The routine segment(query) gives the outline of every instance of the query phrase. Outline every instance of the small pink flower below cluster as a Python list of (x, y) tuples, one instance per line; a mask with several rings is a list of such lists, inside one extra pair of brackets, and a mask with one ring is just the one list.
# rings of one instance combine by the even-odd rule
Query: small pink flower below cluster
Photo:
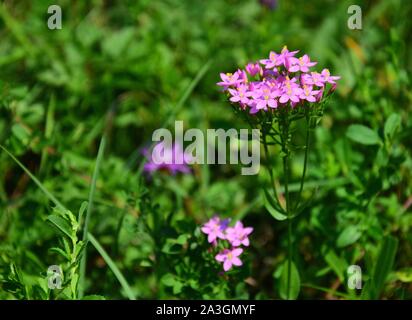
[(336, 89), (336, 82), (340, 77), (331, 75), (328, 69), (324, 69), (320, 74), (310, 69), (318, 63), (311, 60), (307, 53), (300, 57), (296, 57), (297, 51), (289, 51), (285, 45), (280, 53), (270, 52), (268, 59), (263, 59), (255, 63), (250, 63), (246, 65), (245, 70), (239, 69), (234, 73), (220, 73), (221, 81), (216, 84), (222, 87), (224, 91), (228, 93), (230, 101), (240, 106), (242, 110), (247, 110), (252, 114), (262, 111), (272, 110), (289, 104), (293, 107), (309, 102), (311, 103), (320, 102), (324, 96), (325, 89), (327, 84), (331, 85), (330, 92)]
[(208, 242), (212, 244), (214, 247), (223, 248), (215, 257), (216, 261), (223, 263), (223, 267), (224, 271), (229, 271), (234, 266), (241, 266), (242, 262), (239, 257), (242, 254), (243, 250), (240, 246), (249, 246), (250, 242), (248, 237), (253, 231), (253, 227), (244, 227), (241, 221), (237, 221), (234, 226), (229, 226), (230, 220), (228, 219), (221, 220), (218, 216), (214, 216), (201, 227), (202, 232), (206, 234), (208, 238)]

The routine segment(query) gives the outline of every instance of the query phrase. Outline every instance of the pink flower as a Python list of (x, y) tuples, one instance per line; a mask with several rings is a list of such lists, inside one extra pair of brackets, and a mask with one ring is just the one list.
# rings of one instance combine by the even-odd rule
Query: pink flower
[(300, 95), (299, 96), (300, 99), (302, 100), (306, 100), (310, 102), (316, 102), (317, 100), (318, 95), (320, 91), (321, 90), (313, 90), (313, 87), (304, 85)]
[(241, 245), (248, 246), (250, 244), (248, 236), (252, 233), (253, 229), (252, 227), (248, 227), (244, 228), (242, 222), (238, 221), (235, 225), (234, 227), (228, 227), (226, 230), (226, 239), (233, 245), (231, 246), (237, 247)]
[(233, 249), (224, 249), (223, 251), (216, 255), (215, 259), (219, 262), (223, 262), (223, 267), (224, 271), (228, 271), (229, 270), (234, 266), (240, 266), (242, 265), (242, 261), (238, 258), (244, 250), (240, 248), (235, 248)]
[(239, 85), (236, 89), (231, 89), (229, 88), (228, 90), (231, 96), (229, 100), (232, 102), (237, 102), (245, 106), (246, 105), (249, 103), (249, 97), (251, 97), (251, 93), (248, 88), (248, 86), (241, 84), (243, 85)]
[[(233, 103), (237, 104), (243, 110), (248, 110), (250, 114), (255, 114), (262, 110), (267, 111), (271, 110), (275, 113), (274, 109), (290, 106), (293, 108), (300, 105), (302, 101), (317, 102), (321, 102), (325, 97), (323, 89), (327, 83), (332, 85), (326, 95), (329, 96), (336, 88), (336, 81), (341, 77), (330, 75), (329, 69), (324, 69), (321, 73), (309, 71), (311, 67), (315, 66), (317, 62), (311, 61), (310, 57), (306, 54), (299, 58), (294, 57), (298, 51), (289, 51), (286, 46), (278, 53), (271, 51), (268, 59), (263, 59), (255, 63), (250, 63), (246, 65), (245, 70), (239, 69), (233, 74), (221, 74), (222, 80), (218, 85), (224, 87), (225, 91), (229, 91), (229, 100)], [(249, 81), (248, 76), (254, 77), (259, 75), (259, 80), (253, 79)]]
[(260, 67), (259, 63), (248, 63), (245, 68), (248, 73), (253, 77), (258, 74), (261, 75), (262, 75), (263, 71), (261, 65)]
[(311, 85), (315, 85), (321, 87), (323, 87), (325, 83), (324, 77), (319, 73), (317, 72), (311, 72), (309, 76), (309, 74), (307, 74), (303, 77), (305, 84)]
[(317, 62), (311, 62), (309, 57), (306, 53), (305, 55), (299, 58), (292, 57), (289, 59), (290, 65), (288, 69), (289, 72), (299, 72), (297, 71), (305, 72), (309, 72), (309, 68), (317, 64)]
[(288, 67), (289, 61), (293, 56), (294, 58), (295, 54), (299, 52), (299, 50), (293, 51), (289, 51), (287, 48), (287, 46), (284, 46), (280, 54), (277, 59), (278, 66), (283, 64), (287, 69)]
[(335, 80), (339, 80), (340, 78), (340, 76), (332, 76), (330, 75), (330, 71), (327, 69), (323, 69), (321, 73), (322, 78), (323, 76), (323, 81), (332, 84), (336, 84)]
[(281, 61), (280, 64), (278, 58), (279, 56), (280, 55), (273, 51), (271, 51), (269, 55), (269, 59), (264, 59), (260, 60), (260, 63), (264, 65), (266, 69), (272, 69), (281, 64)]
[(147, 151), (149, 150), (144, 150), (143, 153), (146, 156), (147, 160), (143, 168), (145, 172), (152, 173), (156, 171), (165, 171), (174, 175), (179, 172), (184, 173), (189, 173), (190, 171), (188, 164), (192, 158), (189, 154), (185, 153), (181, 145), (176, 143), (169, 146), (163, 142), (161, 142), (154, 146), (152, 152)]
[(279, 92), (275, 89), (277, 88), (272, 89), (272, 88), (266, 85), (264, 85), (264, 86), (253, 93), (254, 103), (254, 108), (257, 110), (267, 110), (267, 107), (272, 108), (277, 108), (277, 99), (275, 99), (279, 96)]
[(221, 221), (219, 217), (215, 216), (202, 226), (201, 231), (206, 234), (208, 235), (208, 242), (211, 243), (215, 243), (216, 245), (216, 241), (219, 237), (221, 239), (225, 239), (225, 236), (224, 231), (227, 227), (229, 223), (229, 219), (222, 220)]
[(300, 99), (299, 97), (301, 93), (301, 88), (299, 88), (298, 84), (294, 83), (296, 82), (296, 78), (292, 78), (292, 80), (291, 80), (287, 77), (284, 83), (282, 94), (280, 95), (279, 102), (281, 103), (285, 103), (289, 101), (296, 103), (298, 103)]
[(234, 87), (243, 82), (243, 80), (240, 76), (242, 75), (240, 73), (236, 72), (235, 74), (227, 73), (220, 73), (220, 78), (221, 76), (222, 81), (217, 83), (217, 85), (223, 87), (224, 90), (226, 90), (230, 87)]

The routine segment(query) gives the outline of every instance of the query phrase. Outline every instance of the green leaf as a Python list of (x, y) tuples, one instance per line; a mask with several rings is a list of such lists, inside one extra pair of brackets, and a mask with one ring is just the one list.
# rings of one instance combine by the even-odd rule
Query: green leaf
[(363, 125), (356, 124), (349, 126), (349, 127), (346, 133), (346, 136), (355, 142), (365, 145), (374, 145), (381, 144), (382, 142), (378, 134), (373, 130), (368, 127), (367, 127)]
[(369, 288), (369, 299), (378, 299), (387, 278), (392, 269), (393, 266), (398, 245), (398, 240), (391, 236), (384, 237), (382, 245), (375, 265), (373, 274)]
[(87, 201), (83, 201), (79, 210), (78, 217), (78, 223), (82, 223), (82, 218), (85, 211), (88, 206), (88, 202)]
[(162, 277), (161, 280), (161, 281), (165, 286), (172, 287), (174, 286), (176, 281), (175, 282), (175, 278), (172, 274), (168, 273)]
[[(84, 253), (81, 260), (80, 267), (80, 277), (79, 290), (78, 294), (80, 298), (84, 295), (85, 287), (86, 266), (87, 256), (87, 241), (88, 227), (92, 210), (93, 210), (93, 205), (96, 188), (97, 178), (98, 178), (100, 166), (103, 158), (105, 147), (106, 140), (104, 134), (101, 139), (95, 163), (95, 166), (90, 187), (88, 200), (87, 205), (87, 209), (83, 229), (83, 236), (82, 238), (86, 245), (84, 249)], [(84, 202), (80, 208), (79, 217), (81, 217), (85, 208)], [(82, 222), (79, 220), (80, 224)]]
[(384, 134), (386, 138), (392, 139), (394, 135), (398, 129), (401, 125), (401, 118), (399, 114), (394, 113), (392, 114), (391, 114), (387, 120), (386, 120), (384, 128)]
[(347, 265), (346, 261), (336, 255), (336, 254), (333, 250), (329, 250), (325, 256), (325, 260), (328, 264), (331, 269), (336, 273), (339, 279), (343, 284), (345, 277), (344, 275), (347, 268)]
[[(290, 290), (289, 293), (289, 299), (293, 300), (297, 298), (299, 294), (300, 290), (300, 279), (298, 271), (293, 261), (291, 263)], [(282, 270), (280, 280), (279, 293), (282, 299), (288, 299), (288, 290), (287, 286), (288, 280), (288, 260), (287, 262), (286, 260), (282, 266)]]
[(338, 238), (336, 243), (338, 247), (344, 247), (352, 244), (358, 240), (361, 237), (362, 233), (357, 226), (352, 225), (345, 228), (341, 233)]
[(56, 247), (53, 247), (48, 250), (54, 252), (55, 252), (61, 255), (66, 259), (70, 261), (70, 258), (68, 254), (60, 248)]
[(281, 221), (288, 219), (287, 218), (287, 216), (280, 211), (279, 210), (279, 206), (278, 206), (273, 198), (267, 190), (268, 189), (264, 188), (264, 205), (265, 207), (268, 211), (276, 220)]
[(49, 221), (59, 230), (65, 235), (71, 239), (72, 239), (72, 230), (69, 223), (64, 219), (58, 216), (54, 215), (49, 215), (47, 218), (48, 222)]

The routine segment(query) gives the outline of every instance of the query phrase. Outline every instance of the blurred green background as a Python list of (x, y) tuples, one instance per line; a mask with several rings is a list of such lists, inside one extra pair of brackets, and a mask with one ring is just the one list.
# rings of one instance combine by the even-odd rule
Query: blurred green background
[[(309, 54), (318, 63), (317, 70), (326, 67), (342, 78), (313, 139), (313, 151), (309, 157), (308, 188), (317, 188), (315, 200), (294, 226), (296, 230), (294, 254), (298, 264), (302, 285), (300, 298), (358, 298), (360, 293), (347, 289), (347, 266), (354, 264), (361, 265), (366, 283), (376, 271), (383, 236), (391, 235), (398, 240), (398, 249), (384, 286), (375, 298), (412, 299), (412, 207), (411, 147), (412, 137), (410, 76), (412, 63), (412, 2), (399, 0), (371, 1), (276, 1), (273, 8), (254, 0), (166, 0), (22, 1), (1, 0), (0, 10), (0, 144), (6, 147), (68, 208), (75, 212), (88, 197), (95, 160), (102, 134), (107, 133), (107, 143), (97, 182), (90, 229), (123, 272), (138, 298), (278, 298), (278, 267), (286, 255), (285, 225), (274, 220), (263, 207), (259, 186), (267, 182), (267, 173), (262, 169), (259, 176), (241, 176), (239, 167), (232, 165), (195, 166), (191, 175), (173, 177), (158, 175), (149, 180), (139, 175), (138, 167), (142, 160), (140, 149), (150, 143), (152, 131), (163, 126), (167, 118), (184, 120), (185, 128), (247, 128), (216, 87), (220, 72), (233, 71), (248, 62), (266, 57), (270, 50), (279, 51), (283, 46)], [(39, 295), (36, 285), (43, 286), (47, 266), (61, 263), (61, 257), (48, 250), (61, 240), (46, 220), (53, 206), (42, 192), (5, 152), (0, 151), (0, 298), (56, 298), (49, 293)], [(196, 245), (202, 238), (195, 229), (215, 212), (234, 219), (241, 218), (254, 228), (247, 263), (237, 281), (218, 281), (201, 267), (203, 259)], [(110, 298), (125, 298), (124, 293), (105, 262), (93, 247), (88, 247), (86, 291)], [(63, 14), (62, 30), (49, 30), (47, 9), (50, 4), (60, 4)], [(347, 7), (356, 3), (362, 7), (362, 30), (349, 30)], [(364, 125), (373, 131), (375, 142), (367, 143), (348, 129), (352, 124)], [(302, 156), (293, 157), (292, 174), (296, 181), (302, 169)], [(280, 158), (270, 159), (274, 165), (277, 182), (282, 183)], [(148, 232), (145, 223), (154, 225), (155, 234)], [(19, 269), (23, 279), (19, 280), (13, 267)]]

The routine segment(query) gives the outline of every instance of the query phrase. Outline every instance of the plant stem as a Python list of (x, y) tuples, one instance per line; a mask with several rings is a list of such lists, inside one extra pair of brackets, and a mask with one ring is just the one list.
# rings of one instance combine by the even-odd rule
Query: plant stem
[(287, 242), (288, 250), (287, 276), (287, 292), (286, 296), (288, 300), (290, 299), (291, 277), (292, 253), (292, 226), (290, 205), (289, 184), (289, 165), (290, 151), (288, 146), (289, 140), (289, 120), (287, 114), (282, 120), (282, 135), (281, 133), (282, 150), (284, 154), (283, 159), (283, 165), (285, 181), (284, 180), (285, 188), (284, 186), (285, 193), (286, 211), (288, 227), (288, 238)]
[[(268, 164), (267, 168), (269, 172), (271, 184), (273, 189), (275, 199), (276, 199), (278, 205), (280, 206), (280, 202), (278, 197), (276, 185), (274, 180), (273, 171), (273, 167), (269, 167), (269, 165)], [(269, 160), (269, 154), (267, 142), (267, 136), (264, 132), (264, 137), (263, 141), (264, 141), (263, 145), (264, 145), (265, 156), (268, 162)]]
[(286, 206), (286, 210), (288, 226), (288, 253), (287, 276), (287, 299), (289, 299), (290, 295), (291, 273), (292, 251), (292, 228), (291, 213), (289, 209), (290, 205), (290, 202), (288, 186), (289, 181), (288, 177), (289, 167), (289, 156), (290, 155), (286, 154), (283, 159), (283, 163), (285, 179), (285, 192)]
[(300, 182), (300, 186), (296, 203), (295, 210), (298, 207), (301, 201), (301, 195), (303, 190), (304, 182), (306, 174), (307, 166), (308, 153), (310, 140), (310, 125), (308, 116), (306, 117), (307, 123), (307, 127), (305, 144), (304, 161), (304, 165), (301, 180)]

